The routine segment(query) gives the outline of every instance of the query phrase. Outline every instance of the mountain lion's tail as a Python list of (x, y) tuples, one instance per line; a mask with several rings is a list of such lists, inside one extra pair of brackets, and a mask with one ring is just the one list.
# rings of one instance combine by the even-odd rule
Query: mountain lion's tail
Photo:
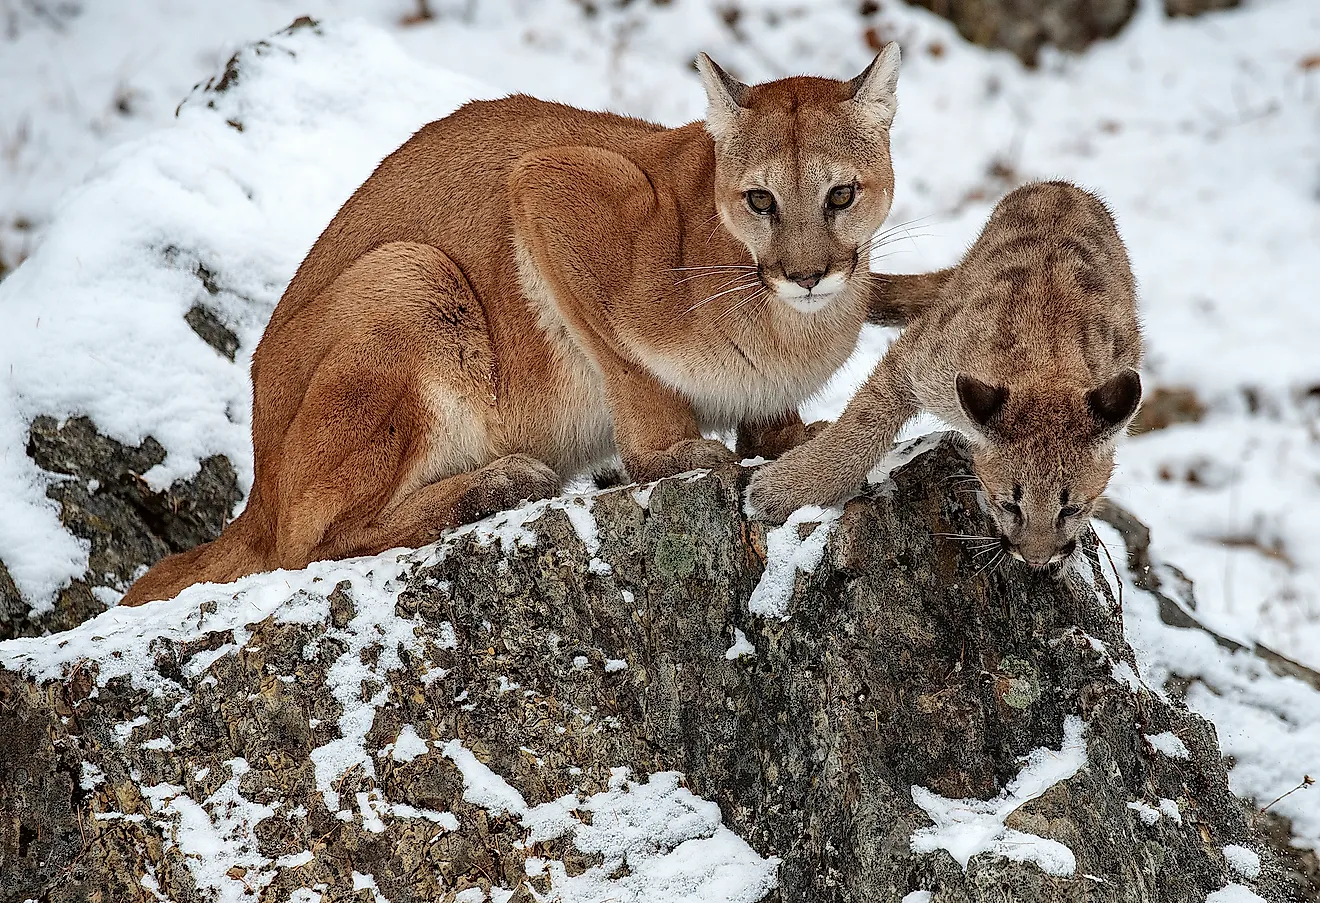
[(902, 327), (939, 296), (955, 269), (949, 268), (922, 274), (870, 274), (871, 288), (870, 307), (867, 319), (871, 324)]
[(217, 539), (184, 552), (171, 555), (159, 561), (130, 587), (119, 605), (134, 606), (157, 600), (172, 598), (184, 589), (198, 583), (224, 583), (266, 569), (264, 559), (251, 545), (245, 517), (242, 515), (226, 527)]

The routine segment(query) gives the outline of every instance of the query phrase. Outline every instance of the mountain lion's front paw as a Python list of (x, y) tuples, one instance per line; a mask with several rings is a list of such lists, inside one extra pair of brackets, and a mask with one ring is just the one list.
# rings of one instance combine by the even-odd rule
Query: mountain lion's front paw
[(664, 451), (635, 457), (625, 463), (631, 477), (638, 482), (650, 482), (689, 471), (701, 469), (710, 469), (739, 461), (738, 456), (721, 442), (705, 439), (694, 439), (677, 442)]
[(789, 457), (759, 468), (750, 483), (747, 493), (747, 501), (754, 518), (775, 523), (783, 523), (795, 511), (805, 506), (814, 505), (825, 506), (835, 503), (838, 494), (815, 485)]

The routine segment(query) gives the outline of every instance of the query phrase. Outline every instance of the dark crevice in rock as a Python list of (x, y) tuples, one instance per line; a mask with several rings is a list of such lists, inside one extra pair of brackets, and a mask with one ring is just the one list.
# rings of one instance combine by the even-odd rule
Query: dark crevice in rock
[(240, 344), (237, 335), (222, 322), (213, 310), (200, 303), (195, 303), (186, 314), (184, 319), (197, 335), (216, 351), (231, 361), (235, 361), (235, 356)]

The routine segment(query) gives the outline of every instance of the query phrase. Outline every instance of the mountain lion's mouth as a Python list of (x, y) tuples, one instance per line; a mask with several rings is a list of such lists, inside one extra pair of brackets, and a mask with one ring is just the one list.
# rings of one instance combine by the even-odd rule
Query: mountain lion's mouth
[(797, 310), (804, 312), (818, 310), (835, 299), (845, 289), (849, 276), (842, 272), (834, 272), (820, 279), (818, 283), (808, 289), (796, 283), (785, 279), (762, 280), (770, 282), (769, 286), (780, 300)]

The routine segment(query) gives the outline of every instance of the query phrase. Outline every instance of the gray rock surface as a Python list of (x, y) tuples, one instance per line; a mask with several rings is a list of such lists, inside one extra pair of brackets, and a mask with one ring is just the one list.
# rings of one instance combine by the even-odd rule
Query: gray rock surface
[[(275, 579), (236, 598), (189, 595), (113, 624), (118, 612), (62, 637), (0, 646), (0, 769), (0, 864), (10, 900), (145, 900), (144, 881), (171, 900), (294, 899), (298, 888), (315, 888), (323, 901), (376, 899), (352, 875), (369, 875), (388, 901), (453, 900), (460, 890), (504, 888), (520, 903), (552, 890), (548, 874), (577, 875), (607, 866), (625, 901), (633, 860), (609, 862), (565, 833), (533, 842), (518, 815), (474, 801), (447, 746), (456, 739), (533, 805), (603, 791), (621, 765), (639, 779), (672, 769), (760, 854), (781, 859), (771, 901), (898, 901), (913, 890), (930, 890), (934, 903), (1028, 901), (1204, 903), (1208, 894), (1237, 881), (1270, 901), (1289, 899), (1273, 855), (1230, 791), (1211, 725), (1141, 686), (1093, 547), (1073, 575), (1059, 581), (1012, 566), (987, 568), (947, 533), (986, 534), (991, 526), (972, 496), (950, 490), (969, 462), (947, 439), (850, 504), (832, 528), (805, 524), (770, 535), (740, 513), (741, 470), (664, 481), (646, 493), (628, 487), (507, 517), (455, 536), (391, 577), (385, 558), (361, 563), (348, 581), (337, 570), (293, 593)], [(932, 821), (914, 801), (914, 785), (949, 799), (1002, 797), (1027, 770), (1022, 758), (1067, 763), (1068, 732), (1079, 728), (1086, 762), (1007, 815), (1009, 852), (1056, 841), (1076, 858), (1071, 874), (1047, 874), (1039, 865), (982, 852), (962, 867), (944, 850), (915, 854), (912, 838)], [(768, 552), (830, 529), (820, 564), (792, 577), (785, 619), (750, 613)], [(208, 872), (197, 852), (198, 823), (207, 823), (234, 865), (225, 873)], [(1228, 843), (1255, 849), (1263, 861), (1257, 882), (1232, 874), (1222, 852)], [(423, 741), (421, 753), (400, 762), (390, 751), (409, 727)], [(1170, 757), (1147, 738), (1172, 732), (1188, 758)], [(452, 831), (412, 812), (453, 813)], [(736, 656), (738, 630), (755, 652)], [(290, 601), (261, 608), (270, 591)]]
[(233, 466), (221, 455), (203, 459), (199, 472), (190, 479), (177, 481), (164, 492), (154, 492), (140, 476), (165, 458), (166, 450), (150, 436), (135, 448), (100, 434), (91, 420), (80, 416), (61, 423), (50, 417), (37, 417), (30, 429), (27, 453), (37, 465), (54, 477), (45, 494), (60, 506), (62, 522), (71, 533), (89, 542), (89, 566), (84, 575), (59, 591), (53, 607), (35, 615), (0, 560), (0, 640), (66, 630), (105, 610), (106, 602), (92, 591), (99, 586), (121, 592), (129, 586), (138, 572), (166, 555), (191, 548), (218, 535), (241, 496)]

